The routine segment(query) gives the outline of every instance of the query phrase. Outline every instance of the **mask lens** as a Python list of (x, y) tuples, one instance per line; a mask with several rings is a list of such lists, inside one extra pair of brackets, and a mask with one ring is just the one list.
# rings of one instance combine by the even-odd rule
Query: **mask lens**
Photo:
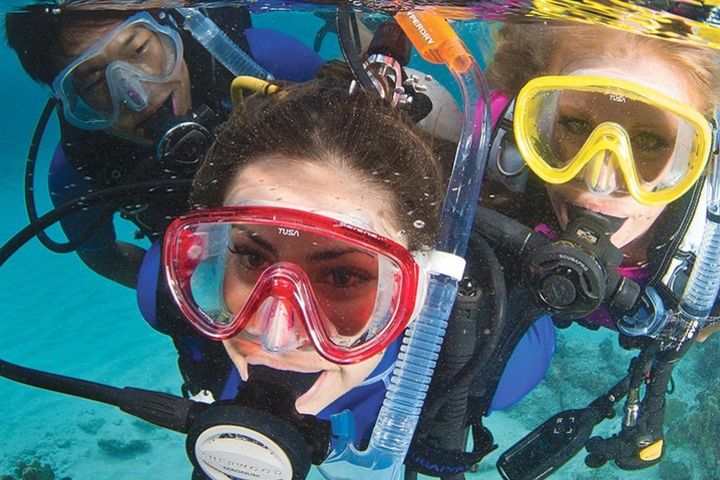
[[(341, 350), (352, 350), (373, 340), (385, 331), (398, 310), (401, 269), (395, 260), (361, 244), (310, 228), (287, 227), (269, 224), (235, 222), (198, 224), (185, 227), (176, 238), (194, 238), (179, 249), (172, 266), (184, 297), (183, 301), (200, 315), (203, 330), (218, 331), (230, 328), (242, 328), (257, 336), (259, 325), (267, 325), (268, 318), (261, 318), (268, 310), (260, 308), (270, 298), (277, 298), (304, 319), (304, 330), (322, 338)], [(271, 321), (284, 321), (278, 317)]]
[[(656, 192), (673, 187), (686, 177), (693, 168), (697, 168), (701, 132), (688, 120), (640, 95), (609, 86), (603, 89), (595, 88), (548, 88), (536, 90), (525, 98), (525, 118), (515, 120), (523, 122), (523, 141), (536, 162), (540, 162), (553, 169), (562, 170), (571, 168), (576, 162), (601, 174), (603, 169), (614, 169), (617, 176), (617, 186), (622, 183), (621, 163), (637, 182), (647, 192)], [(528, 161), (532, 169), (534, 162)]]
[[(169, 80), (177, 72), (182, 54), (181, 41), (175, 32), (160, 26), (149, 15), (141, 14), (138, 19), (134, 17), (113, 30), (89, 49), (59, 75), (53, 86), (62, 101), (69, 120), (82, 128), (104, 128), (106, 123), (112, 121), (117, 114), (121, 102), (137, 97), (138, 85), (142, 82), (162, 83)], [(133, 91), (127, 91), (129, 85), (133, 86)]]

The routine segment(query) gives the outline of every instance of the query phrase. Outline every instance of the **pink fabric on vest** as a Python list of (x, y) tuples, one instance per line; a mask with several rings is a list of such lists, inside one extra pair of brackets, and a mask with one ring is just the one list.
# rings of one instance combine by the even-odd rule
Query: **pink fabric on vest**
[[(488, 100), (489, 98), (491, 113), (491, 127), (494, 129), (508, 104), (510, 103), (510, 98), (501, 92), (497, 91), (494, 91), (489, 94)], [(482, 125), (481, 120), (484, 115), (484, 109), (483, 100), (479, 99), (476, 107), (475, 128), (478, 128)]]
[(492, 127), (494, 128), (499, 120), (505, 109), (510, 102), (510, 98), (501, 92), (497, 91), (490, 92), (489, 98), (491, 110), (491, 117)]

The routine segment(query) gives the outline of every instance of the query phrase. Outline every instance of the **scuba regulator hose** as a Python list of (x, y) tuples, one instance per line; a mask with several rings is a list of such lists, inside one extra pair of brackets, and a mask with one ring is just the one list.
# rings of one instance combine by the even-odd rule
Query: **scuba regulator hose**
[[(35, 171), (40, 144), (51, 115), (57, 105), (57, 99), (50, 98), (46, 104), (40, 116), (32, 137), (27, 157), (25, 175), (24, 196), (27, 216), (30, 223), (37, 222), (38, 216), (34, 193), (34, 185)], [(73, 252), (90, 239), (107, 221), (113, 214), (119, 203), (113, 203), (106, 208), (86, 229), (84, 233), (74, 240), (63, 243), (52, 240), (44, 230), (40, 230), (36, 235), (41, 244), (50, 251), (61, 254)]]
[(438, 357), (465, 264), (463, 257), (466, 253), (473, 219), (476, 210), (489, 136), (490, 114), (485, 81), (473, 58), (455, 32), (443, 18), (426, 13), (404, 12), (396, 16), (397, 21), (426, 60), (436, 63), (445, 63), (461, 87), (464, 110), (464, 124), (447, 193), (443, 207), (440, 234), (434, 251), (430, 253), (428, 290), (421, 311), (407, 330), (385, 399), (366, 450), (360, 452), (351, 444), (352, 419), (347, 411), (331, 417), (335, 433), (341, 432), (345, 428), (347, 434), (336, 436), (331, 454), (319, 468), (326, 478), (335, 480), (365, 478), (376, 473), (381, 478), (398, 479), (415, 430)]
[[(115, 406), (127, 413), (159, 426), (186, 434), (193, 417), (205, 408), (203, 404), (165, 393), (150, 391), (128, 387), (120, 388), (35, 370), (11, 363), (0, 359), (0, 375), (10, 380), (32, 386)], [(142, 182), (114, 187), (86, 195), (63, 205), (37, 219), (18, 232), (0, 248), (0, 267), (27, 242), (64, 217), (84, 208), (131, 195), (152, 195), (168, 193), (181, 189), (190, 189), (191, 180), (169, 180), (161, 182), (154, 181)]]

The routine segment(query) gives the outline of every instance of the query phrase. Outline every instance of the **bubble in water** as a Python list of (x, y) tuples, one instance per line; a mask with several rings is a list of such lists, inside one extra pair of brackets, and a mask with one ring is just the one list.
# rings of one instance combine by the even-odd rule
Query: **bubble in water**
[(413, 226), (418, 229), (423, 229), (426, 225), (424, 221), (419, 219), (413, 222)]

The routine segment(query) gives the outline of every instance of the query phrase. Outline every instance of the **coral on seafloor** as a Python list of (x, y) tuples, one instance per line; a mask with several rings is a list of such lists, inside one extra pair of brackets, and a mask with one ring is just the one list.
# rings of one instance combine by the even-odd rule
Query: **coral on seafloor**
[[(56, 480), (56, 475), (52, 468), (49, 464), (43, 463), (36, 459), (31, 460), (20, 460), (16, 465), (12, 474), (0, 476), (0, 480)], [(64, 477), (58, 480), (72, 480), (68, 477)]]
[(137, 456), (148, 452), (151, 448), (150, 444), (143, 440), (124, 440), (116, 438), (105, 438), (96, 440), (98, 447), (107, 455), (117, 458), (134, 458)]
[[(703, 472), (720, 472), (720, 444), (718, 440), (720, 433), (720, 379), (714, 377), (708, 384), (696, 397), (696, 402), (691, 405), (679, 405), (684, 402), (669, 401), (666, 418), (668, 420), (667, 439), (671, 444), (683, 445), (690, 451), (694, 453)], [(667, 478), (684, 478), (676, 475), (679, 465), (675, 465), (668, 469)], [(718, 478), (713, 475), (697, 477), (704, 479)]]

